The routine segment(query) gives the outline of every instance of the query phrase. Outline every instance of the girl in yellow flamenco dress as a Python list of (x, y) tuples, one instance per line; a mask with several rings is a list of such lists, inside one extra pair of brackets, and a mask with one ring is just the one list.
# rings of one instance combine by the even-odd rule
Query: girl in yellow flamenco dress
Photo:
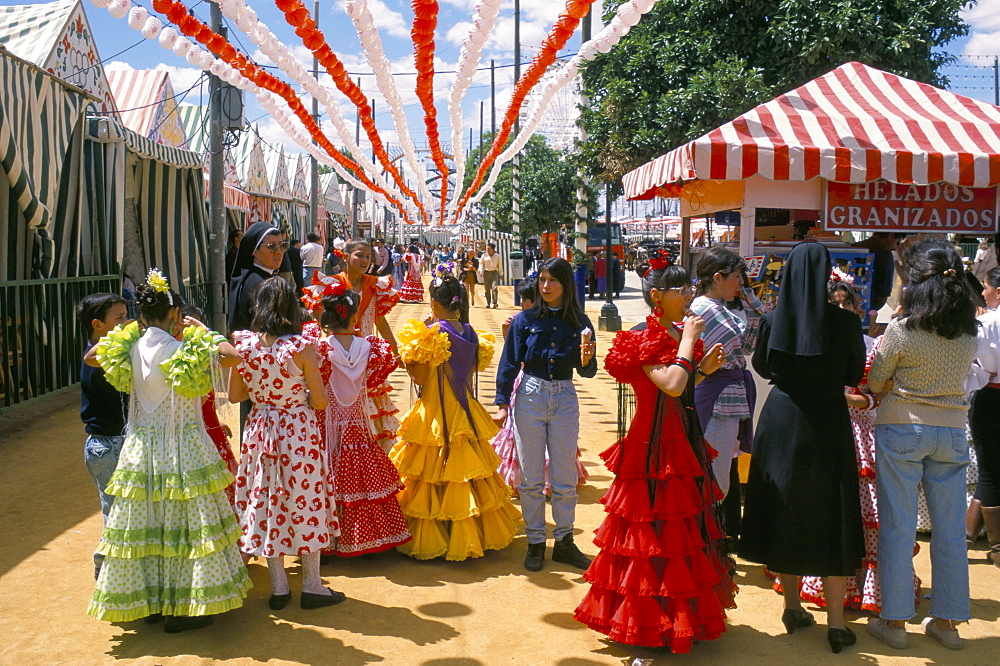
[(496, 471), (500, 460), (489, 444), (498, 429), (470, 389), (475, 372), (486, 369), (494, 353), (494, 335), (474, 331), (471, 326), (460, 321), (465, 290), (454, 276), (437, 277), (431, 287), (431, 302), (434, 319), (428, 324), (412, 319), (399, 334), (399, 353), (414, 383), (421, 386), (421, 396), (403, 419), (391, 457), (405, 484), (399, 500), (413, 539), (398, 550), (417, 559), (431, 559), (444, 555), (446, 559), (459, 561), (508, 546), (517, 532), (521, 514), (509, 501), (510, 490)]

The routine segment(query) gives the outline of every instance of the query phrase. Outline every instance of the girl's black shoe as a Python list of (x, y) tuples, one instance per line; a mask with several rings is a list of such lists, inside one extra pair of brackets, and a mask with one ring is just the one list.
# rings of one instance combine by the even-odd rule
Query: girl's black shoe
[(803, 609), (790, 609), (786, 608), (783, 612), (781, 620), (788, 634), (793, 634), (795, 629), (808, 627), (813, 625), (815, 621), (812, 615)]
[(839, 654), (845, 645), (849, 646), (856, 644), (856, 635), (848, 628), (841, 629), (829, 628), (827, 634), (827, 639), (830, 645), (832, 652)]
[(269, 608), (272, 610), (283, 610), (292, 597), (291, 592), (278, 595), (272, 594), (269, 599)]

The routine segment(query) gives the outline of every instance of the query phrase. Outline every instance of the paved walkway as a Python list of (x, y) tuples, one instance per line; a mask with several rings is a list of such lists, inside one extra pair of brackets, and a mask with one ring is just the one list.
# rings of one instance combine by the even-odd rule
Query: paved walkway
[[(141, 622), (113, 625), (91, 619), (84, 614), (93, 587), (91, 553), (101, 530), (98, 502), (82, 461), (83, 430), (78, 418), (78, 393), (72, 390), (0, 417), (0, 447), (4, 461), (0, 474), (0, 664), (102, 664), (125, 661), (143, 664), (261, 663), (416, 664), (429, 666), (524, 665), (585, 666), (622, 663), (641, 656), (657, 663), (774, 663), (995, 664), (1000, 648), (1000, 571), (984, 562), (981, 544), (971, 567), (974, 620), (961, 627), (966, 647), (960, 652), (951, 652), (924, 636), (912, 632), (910, 650), (895, 651), (866, 636), (860, 616), (850, 615), (859, 643), (838, 657), (829, 653), (822, 626), (785, 635), (779, 619), (782, 604), (757, 565), (738, 563), (739, 608), (731, 613), (728, 632), (721, 639), (696, 646), (688, 657), (612, 643), (572, 620), (572, 612), (586, 590), (579, 571), (547, 561), (543, 572), (529, 574), (520, 567), (526, 545), (522, 536), (503, 551), (461, 563), (415, 561), (392, 552), (369, 559), (350, 559), (323, 568), (328, 584), (347, 593), (349, 600), (336, 608), (303, 611), (295, 604), (276, 614), (267, 609), (268, 577), (262, 562), (253, 561), (249, 568), (255, 585), (243, 608), (219, 617), (211, 629), (171, 636)], [(616, 420), (615, 383), (602, 371), (595, 379), (579, 382), (583, 460), (593, 476), (580, 493), (577, 542), (591, 555), (597, 553), (589, 538), (604, 516), (598, 500), (612, 480), (597, 455), (613, 442)], [(473, 325), (499, 332), (501, 323), (515, 310), (509, 305), (497, 310), (473, 308)], [(621, 309), (627, 325), (640, 321), (645, 312), (639, 291), (625, 290)], [(426, 305), (400, 305), (389, 318), (396, 327), (428, 310)], [(396, 403), (405, 410), (411, 398), (405, 374), (393, 375)], [(928, 543), (915, 560), (918, 572), (931, 592)], [(480, 397), (491, 403), (494, 385), (492, 369), (480, 375)], [(598, 332), (599, 356), (603, 356), (612, 336)], [(298, 566), (291, 565), (293, 590), (299, 590)], [(595, 320), (601, 304), (591, 300), (587, 309)], [(501, 290), (501, 303), (511, 304), (511, 290)]]

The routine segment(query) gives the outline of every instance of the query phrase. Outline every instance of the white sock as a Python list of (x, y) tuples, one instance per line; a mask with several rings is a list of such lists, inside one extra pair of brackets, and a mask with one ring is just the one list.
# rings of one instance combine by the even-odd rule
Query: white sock
[(283, 555), (276, 557), (270, 557), (266, 558), (271, 584), (271, 589), (272, 595), (281, 595), (290, 593), (286, 570), (284, 566)]
[(301, 556), (301, 561), (303, 573), (303, 583), (302, 592), (313, 594), (331, 595), (332, 591), (325, 587), (320, 574), (320, 552), (306, 554)]

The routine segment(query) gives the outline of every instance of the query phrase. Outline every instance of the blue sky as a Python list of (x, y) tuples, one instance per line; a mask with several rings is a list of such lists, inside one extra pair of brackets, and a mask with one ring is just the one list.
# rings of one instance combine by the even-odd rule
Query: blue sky
[[(129, 28), (125, 20), (117, 20), (85, 1), (86, 11), (107, 69), (168, 68), (177, 94), (194, 86), (182, 101), (195, 104), (207, 102), (207, 85), (196, 85), (202, 72)], [(970, 35), (949, 45), (947, 50), (959, 56), (956, 65), (947, 69), (954, 91), (992, 103), (992, 55), (1000, 55), (1000, 0), (983, 0), (962, 13), (973, 28)], [(367, 0), (394, 72), (413, 72), (412, 47), (409, 31), (413, 13), (405, 0)], [(474, 10), (476, 0), (442, 0), (437, 35), (436, 70), (454, 71)], [(343, 11), (342, 0), (320, 0), (319, 24), (334, 50), (352, 73), (370, 72), (351, 21)], [(504, 0), (492, 35), (485, 48), (482, 65), (487, 66), (491, 57), (497, 60), (497, 113), (499, 118), (508, 101), (513, 81), (513, 0)], [(522, 0), (521, 42), (523, 60), (529, 60), (564, 5), (564, 0)], [(312, 58), (271, 1), (247, 0), (263, 22), (309, 67)], [(415, 75), (402, 75), (394, 77), (407, 113), (410, 136), (419, 149), (426, 144), (421, 109), (413, 91)], [(479, 71), (463, 103), (463, 137), (467, 142), (469, 127), (478, 133), (480, 101), (486, 100), (488, 129), (489, 71)], [(247, 118), (258, 122), (262, 136), (295, 152), (301, 152), (249, 95)], [(389, 111), (376, 88), (374, 76), (362, 76), (362, 87), (376, 99), (376, 123), (386, 144), (398, 143)], [(435, 89), (442, 142), (449, 145), (451, 133), (446, 101), (453, 77), (446, 74), (435, 77)], [(235, 26), (231, 26), (231, 39), (263, 66), (271, 64)], [(210, 4), (204, 0), (184, 0), (199, 18), (208, 22)], [(563, 54), (573, 54), (580, 45), (579, 32), (570, 41)], [(351, 123), (355, 115), (346, 99), (342, 106), (343, 116)], [(152, 0), (133, 1), (151, 10)], [(324, 73), (320, 79), (329, 85), (329, 78)], [(369, 145), (362, 135), (361, 147)]]

